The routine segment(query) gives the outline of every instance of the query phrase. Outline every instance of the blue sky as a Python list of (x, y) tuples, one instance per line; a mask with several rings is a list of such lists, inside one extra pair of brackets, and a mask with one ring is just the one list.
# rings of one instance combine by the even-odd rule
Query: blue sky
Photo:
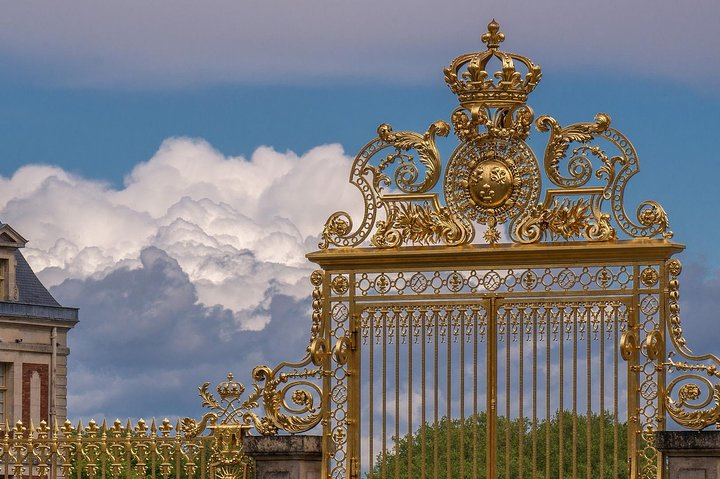
[[(292, 347), (301, 355), (309, 316), (307, 274), (313, 269), (301, 256), (313, 248), (325, 217), (340, 203), (354, 199), (343, 187), (352, 155), (373, 136), (378, 123), (388, 122), (398, 129), (424, 131), (433, 120), (448, 119), (457, 102), (443, 82), (442, 69), (458, 54), (482, 49), (479, 37), (494, 16), (508, 38), (502, 48), (525, 54), (543, 67), (543, 79), (528, 101), (537, 114), (552, 114), (563, 124), (591, 120), (598, 111), (610, 113), (614, 126), (631, 138), (640, 156), (641, 171), (628, 186), (631, 203), (654, 198), (667, 209), (676, 240), (689, 246), (683, 257), (688, 292), (684, 307), (694, 324), (712, 325), (720, 256), (714, 244), (718, 236), (716, 132), (720, 129), (720, 29), (720, 7), (714, 1), (607, 2), (597, 5), (566, 1), (489, 3), (462, 1), (448, 3), (308, 0), (304, 2), (128, 1), (115, 4), (72, 0), (58, 4), (29, 1), (4, 5), (0, 23), (0, 169), (4, 191), (0, 195), (0, 216), (30, 240), (26, 253), (34, 268), (64, 304), (81, 307), (81, 323), (71, 335), (71, 416), (183, 415), (196, 404), (194, 386), (206, 379), (220, 380), (230, 368), (242, 376), (257, 362), (287, 359), (263, 342), (272, 332), (293, 323)], [(535, 131), (532, 144), (540, 155), (546, 139)], [(102, 393), (97, 382), (111, 382)]]

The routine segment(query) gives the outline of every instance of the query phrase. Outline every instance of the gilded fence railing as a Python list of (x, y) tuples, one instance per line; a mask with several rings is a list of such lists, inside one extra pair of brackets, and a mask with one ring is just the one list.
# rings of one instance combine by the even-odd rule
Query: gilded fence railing
[(92, 420), (86, 425), (70, 423), (48, 425), (44, 420), (38, 425), (6, 424), (0, 430), (0, 473), (4, 477), (101, 479), (140, 478), (165, 479), (249, 479), (254, 477), (254, 460), (244, 451), (244, 440), (250, 431), (263, 435), (306, 432), (318, 424), (322, 416), (321, 369), (313, 364), (313, 355), (309, 354), (300, 363), (283, 363), (274, 368), (259, 366), (253, 370), (254, 383), (246, 396), (244, 384), (235, 381), (231, 373), (216, 389), (216, 393), (209, 391), (209, 382), (199, 387), (202, 405), (211, 410), (198, 420), (187, 417), (172, 422), (167, 419), (147, 422), (141, 419), (133, 424), (116, 420), (110, 425)]

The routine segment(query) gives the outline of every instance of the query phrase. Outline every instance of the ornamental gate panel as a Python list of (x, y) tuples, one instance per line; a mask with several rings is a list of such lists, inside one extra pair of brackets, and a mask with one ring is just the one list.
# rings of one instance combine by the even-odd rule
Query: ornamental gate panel
[[(593, 121), (562, 126), (549, 115), (536, 116), (525, 100), (541, 79), (541, 69), (526, 57), (499, 50), (505, 37), (494, 20), (482, 37), (486, 50), (458, 56), (444, 72), (446, 82), (460, 102), (450, 117), (458, 144), (443, 166), (437, 141), (451, 132), (451, 124), (436, 120), (425, 133), (395, 131), (385, 123), (356, 157), (349, 177), (363, 201), (363, 217), (355, 224), (347, 212), (333, 213), (325, 224), (319, 250), (307, 256), (321, 267), (310, 276), (313, 289), (311, 334), (306, 354), (300, 361), (255, 367), (249, 389), (230, 376), (211, 393), (208, 382), (199, 388), (202, 404), (211, 410), (198, 420), (101, 424), (5, 424), (0, 439), (0, 462), (4, 477), (86, 478), (250, 479), (255, 465), (243, 449), (246, 436), (322, 432), (322, 479), (493, 478), (664, 478), (663, 457), (654, 447), (654, 434), (669, 427), (703, 428), (720, 424), (720, 360), (713, 354), (693, 355), (683, 336), (679, 311), (679, 261), (673, 257), (685, 247), (673, 242), (667, 215), (658, 202), (643, 201), (632, 216), (625, 209), (625, 187), (639, 169), (637, 154), (627, 138), (612, 127), (609, 115), (599, 112)], [(532, 125), (549, 136), (541, 162), (526, 141)], [(472, 243), (478, 233), (486, 244)]]
[[(667, 258), (682, 248), (666, 241), (647, 245), (621, 241), (611, 246), (599, 243), (552, 253), (556, 246), (511, 247), (499, 244), (492, 251), (462, 248), (441, 256), (438, 249), (386, 250), (357, 249), (340, 254), (320, 253), (310, 255), (325, 271), (315, 274), (316, 294), (327, 313), (327, 344), (334, 344), (333, 360), (328, 363), (326, 438), (329, 450), (327, 477), (373, 477), (379, 479), (414, 477), (528, 477), (658, 477), (661, 463), (648, 432), (665, 428), (664, 410), (658, 392), (661, 378), (655, 367), (660, 356), (658, 331), (663, 328), (661, 295), (668, 282), (659, 280), (667, 273)], [(659, 344), (638, 346), (652, 336)], [(629, 260), (642, 252), (643, 260)]]

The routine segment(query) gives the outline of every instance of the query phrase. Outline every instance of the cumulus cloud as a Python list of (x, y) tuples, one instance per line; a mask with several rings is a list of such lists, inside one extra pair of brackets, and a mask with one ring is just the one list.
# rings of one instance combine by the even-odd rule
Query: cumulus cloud
[(0, 217), (30, 240), (23, 254), (62, 305), (80, 307), (81, 321), (70, 334), (69, 403), (71, 417), (180, 416), (198, 412), (195, 386), (206, 380), (221, 381), (230, 370), (246, 381), (254, 365), (300, 359), (309, 336), (310, 286), (307, 278), (314, 267), (303, 257), (318, 241), (318, 235), (327, 216), (337, 208), (358, 206), (359, 193), (346, 182), (350, 161), (339, 145), (319, 146), (301, 155), (259, 147), (250, 158), (224, 156), (204, 141), (176, 137), (165, 141), (151, 159), (134, 167), (120, 190), (100, 182), (79, 177), (54, 166), (26, 165), (9, 178), (0, 178)]
[(274, 292), (282, 292), (299, 299), (308, 293), (304, 281), (311, 268), (304, 258), (308, 244), (317, 243), (317, 235), (331, 209), (352, 193), (346, 179), (350, 161), (338, 145), (316, 147), (302, 156), (260, 147), (249, 159), (225, 157), (204, 141), (176, 138), (165, 141), (152, 159), (137, 166), (126, 178), (124, 188), (117, 190), (105, 184), (73, 176), (58, 168), (32, 165), (20, 169), (10, 179), (0, 179), (0, 217), (31, 240), (24, 253), (40, 277), (50, 287), (68, 279), (102, 278), (117, 268), (141, 268), (140, 251), (154, 245), (176, 260), (193, 285), (198, 302), (208, 307), (219, 305), (233, 312), (239, 329), (260, 329), (270, 320), (265, 311)]
[[(304, 352), (309, 330), (309, 301), (296, 299), (280, 294), (271, 297), (262, 312), (273, 319), (264, 330), (237, 332), (235, 313), (221, 306), (207, 307), (198, 303), (196, 289), (177, 261), (159, 248), (147, 247), (140, 254), (140, 267), (133, 269), (117, 269), (100, 279), (69, 279), (51, 290), (62, 302), (81, 306), (81, 321), (71, 333), (71, 352), (69, 368), (69, 411), (73, 419), (155, 416), (199, 416), (200, 410), (195, 387), (205, 381), (221, 381), (229, 371), (247, 385), (252, 368), (259, 364), (275, 365), (281, 361), (299, 359)], [(283, 347), (277, 348), (278, 337)]]
[[(490, 19), (495, 16), (508, 34), (508, 49), (531, 53), (541, 65), (572, 70), (588, 68), (666, 78), (697, 85), (717, 84), (718, 64), (715, 48), (720, 42), (720, 34), (715, 24), (719, 10), (715, 0), (696, 0), (690, 5), (642, 0), (629, 3), (618, 0), (579, 4), (571, 0), (487, 2), (460, 0), (442, 5), (422, 0), (343, 2), (322, 0), (259, 2), (197, 2), (190, 0), (144, 2), (135, 0), (113, 3), (71, 0), (55, 4), (32, 0), (5, 4), (0, 19), (0, 54), (5, 57), (9, 73), (23, 72), (38, 79), (74, 85), (118, 85), (187, 86), (236, 82), (283, 84), (314, 81), (338, 81), (346, 78), (414, 82), (440, 78), (439, 68), (455, 55), (480, 46), (479, 37)], [(686, 74), (692, 64), (693, 75)]]

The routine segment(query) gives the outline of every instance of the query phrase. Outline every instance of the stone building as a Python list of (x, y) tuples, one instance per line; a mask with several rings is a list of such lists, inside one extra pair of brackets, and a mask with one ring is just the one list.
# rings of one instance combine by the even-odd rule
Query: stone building
[(67, 371), (67, 358), (69, 351), (67, 344), (67, 332), (78, 322), (78, 309), (61, 306), (42, 284), (32, 270), (20, 250), (28, 242), (9, 225), (0, 223), (0, 424), (7, 423), (12, 426), (19, 419), (26, 425), (32, 421), (36, 428), (42, 419), (52, 424), (55, 419), (60, 424), (66, 419)]

